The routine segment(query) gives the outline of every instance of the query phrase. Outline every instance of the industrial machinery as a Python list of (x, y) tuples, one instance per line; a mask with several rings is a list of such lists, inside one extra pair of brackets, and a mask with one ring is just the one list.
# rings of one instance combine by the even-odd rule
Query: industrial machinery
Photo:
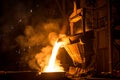
[[(77, 80), (82, 79), (81, 77), (85, 77), (86, 78), (82, 80), (88, 80), (92, 79), (89, 77), (98, 77), (92, 80), (94, 80), (102, 78), (101, 80), (105, 78), (103, 77), (111, 78), (116, 77), (120, 77), (120, 38), (118, 32), (119, 34), (120, 27), (119, 30), (114, 30), (112, 26), (113, 22), (111, 20), (111, 12), (110, 10), (112, 6), (111, 7), (111, 2), (108, 0), (73, 0), (73, 11), (69, 17), (69, 27), (67, 31), (69, 31), (69, 34), (66, 36), (59, 39), (58, 38), (58, 42), (67, 42), (67, 44), (61, 46), (67, 51), (67, 52), (72, 60), (73, 65), (72, 66), (70, 65), (66, 75), (64, 72), (58, 72), (44, 73), (36, 77), (36, 75), (37, 72), (33, 73), (33, 74), (35, 77), (34, 79), (37, 80), (55, 80), (71, 80), (70, 78)], [(6, 74), (1, 76), (5, 78), (6, 76), (11, 80), (21, 80), (14, 74), (17, 77), (13, 78), (12, 74), (8, 75)], [(20, 77), (24, 75), (20, 73), (19, 74)], [(80, 4), (79, 9), (77, 5), (77, 4)], [(29, 72), (26, 74), (28, 74), (27, 77), (29, 74)], [(80, 3), (76, 2), (79, 1)], [(4, 80), (6, 79), (1, 79)]]
[[(111, 12), (111, 8), (114, 7), (111, 3), (113, 2), (108, 0), (102, 1), (104, 0), (99, 1), (93, 0), (88, 0), (82, 1), (80, 0), (80, 6), (81, 7), (77, 8), (77, 0), (74, 0), (74, 7), (73, 12), (70, 16), (69, 18), (70, 28), (70, 35), (67, 37), (70, 43), (69, 44), (64, 46), (64, 47), (72, 59), (74, 64), (75, 65), (78, 63), (82, 65), (83, 66), (75, 66), (75, 70), (78, 70), (78, 74), (84, 73), (86, 74), (88, 73), (89, 75), (89, 71), (96, 76), (104, 76), (111, 77), (115, 76), (114, 71), (119, 77), (119, 73), (120, 74), (118, 69), (120, 61), (119, 40), (118, 35), (119, 37), (119, 30), (116, 30), (112, 27), (112, 22), (114, 18), (115, 17), (110, 17), (114, 15)], [(117, 44), (116, 41), (116, 39), (117, 40)], [(117, 37), (117, 39), (116, 38), (114, 37)], [(117, 31), (117, 33), (115, 32)]]
[[(77, 8), (76, 0), (74, 0), (73, 5), (74, 9), (73, 7), (73, 11), (69, 18), (70, 28), (69, 27), (70, 31), (70, 34), (65, 37), (62, 37), (64, 38), (57, 40), (59, 41), (68, 42), (66, 43), (68, 44), (64, 45), (63, 46), (71, 58), (73, 62), (74, 66), (75, 67), (71, 66), (70, 65), (69, 69), (68, 73), (72, 75), (79, 76), (81, 76), (81, 74), (85, 74), (89, 72), (89, 71), (93, 71), (94, 69), (94, 65), (93, 67), (94, 63), (93, 58), (94, 54), (93, 45), (94, 34), (93, 30), (92, 30), (86, 26), (89, 26), (87, 25), (86, 24), (85, 19), (85, 15), (86, 13), (85, 8)], [(79, 24), (77, 27), (76, 24)], [(80, 25), (81, 23), (81, 27)], [(94, 59), (95, 61), (95, 58)]]

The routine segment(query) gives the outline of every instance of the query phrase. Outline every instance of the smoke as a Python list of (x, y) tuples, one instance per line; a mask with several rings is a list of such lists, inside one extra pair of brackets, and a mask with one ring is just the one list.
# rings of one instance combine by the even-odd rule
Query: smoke
[(40, 33), (35, 31), (35, 29), (31, 26), (26, 26), (25, 28), (24, 35), (22, 35), (18, 36), (16, 40), (18, 41), (16, 42), (19, 42), (21, 47), (32, 47), (38, 45), (40, 45), (47, 34)]
[[(12, 57), (11, 55), (6, 58), (13, 59), (14, 57), (14, 61), (12, 61), (16, 64), (17, 61), (15, 61), (16, 59), (19, 61), (18, 57), (19, 58), (20, 56), (20, 61), (19, 63), (20, 69), (27, 69), (24, 67), (28, 67), (28, 65), (31, 69), (35, 69), (37, 70), (41, 68), (39, 67), (42, 66), (38, 64), (43, 64), (37, 59), (41, 59), (41, 61), (45, 61), (44, 60), (43, 58), (49, 56), (47, 55), (51, 54), (51, 50), (54, 43), (54, 42), (58, 36), (62, 29), (61, 24), (63, 22), (60, 17), (62, 17), (61, 16), (58, 9), (57, 10), (57, 5), (53, 5), (51, 4), (48, 6), (52, 6), (47, 8), (48, 4), (47, 1), (43, 1), (41, 4), (41, 1), (34, 1), (36, 2), (29, 0), (31, 1), (26, 0), (28, 1), (15, 0), (17, 1), (2, 1), (3, 13), (0, 19), (1, 26), (0, 29), (0, 37), (2, 37), (0, 40), (2, 45), (0, 46), (1, 50), (1, 52), (5, 52), (7, 55), (11, 53), (12, 53)], [(12, 64), (9, 62), (5, 64)], [(47, 50), (49, 52), (46, 52)], [(15, 56), (15, 57), (13, 56), (14, 54)], [(54, 7), (55, 9), (52, 8)], [(49, 9), (49, 13), (48, 11)], [(45, 49), (46, 51), (44, 51)], [(3, 61), (2, 59), (1, 61)], [(52, 12), (54, 13), (51, 13)], [(56, 19), (53, 19), (54, 18)]]
[(48, 20), (48, 22), (44, 23), (40, 23), (36, 26), (29, 26), (29, 25), (25, 27), (24, 33), (23, 35), (19, 35), (16, 39), (17, 43), (20, 45), (21, 51), (22, 56), (21, 57), (20, 65), (23, 66), (27, 65), (32, 69), (39, 70), (45, 66), (48, 62), (52, 51), (52, 46), (53, 48), (54, 43), (58, 37), (59, 31), (60, 33), (59, 29), (60, 31), (59, 20), (58, 22), (55, 20)]
[(40, 52), (41, 53), (37, 53), (35, 56), (36, 61), (37, 59), (37, 63), (41, 68), (42, 71), (43, 69), (46, 65), (47, 65), (50, 58), (50, 56), (52, 52), (50, 51), (52, 51), (52, 47), (50, 46), (45, 46), (47, 47), (43, 47)]

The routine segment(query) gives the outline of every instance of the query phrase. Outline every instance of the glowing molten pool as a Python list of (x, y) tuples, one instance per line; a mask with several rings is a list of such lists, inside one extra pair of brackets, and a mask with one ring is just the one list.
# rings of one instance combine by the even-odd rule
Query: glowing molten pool
[(50, 58), (48, 66), (45, 67), (43, 72), (64, 72), (64, 70), (62, 66), (61, 67), (59, 63), (56, 63), (56, 56), (60, 47), (62, 44), (61, 42), (57, 43), (56, 41), (55, 44), (53, 48), (51, 57)]

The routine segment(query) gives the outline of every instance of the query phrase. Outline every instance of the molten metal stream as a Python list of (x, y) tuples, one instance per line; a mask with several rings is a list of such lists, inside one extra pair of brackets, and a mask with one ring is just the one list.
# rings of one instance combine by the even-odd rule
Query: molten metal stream
[(62, 67), (59, 65), (55, 63), (56, 57), (57, 54), (59, 49), (62, 44), (62, 43), (59, 42), (58, 44), (57, 41), (56, 41), (52, 51), (52, 54), (48, 65), (45, 69), (44, 72), (63, 72), (64, 71)]

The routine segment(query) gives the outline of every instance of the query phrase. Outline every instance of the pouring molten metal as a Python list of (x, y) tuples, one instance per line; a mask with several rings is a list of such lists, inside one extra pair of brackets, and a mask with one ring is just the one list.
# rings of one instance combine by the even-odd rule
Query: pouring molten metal
[(64, 70), (62, 66), (61, 67), (59, 63), (56, 63), (56, 56), (60, 47), (62, 44), (62, 42), (58, 42), (56, 41), (52, 51), (52, 54), (50, 58), (48, 66), (45, 67), (43, 71), (44, 72), (64, 72)]

